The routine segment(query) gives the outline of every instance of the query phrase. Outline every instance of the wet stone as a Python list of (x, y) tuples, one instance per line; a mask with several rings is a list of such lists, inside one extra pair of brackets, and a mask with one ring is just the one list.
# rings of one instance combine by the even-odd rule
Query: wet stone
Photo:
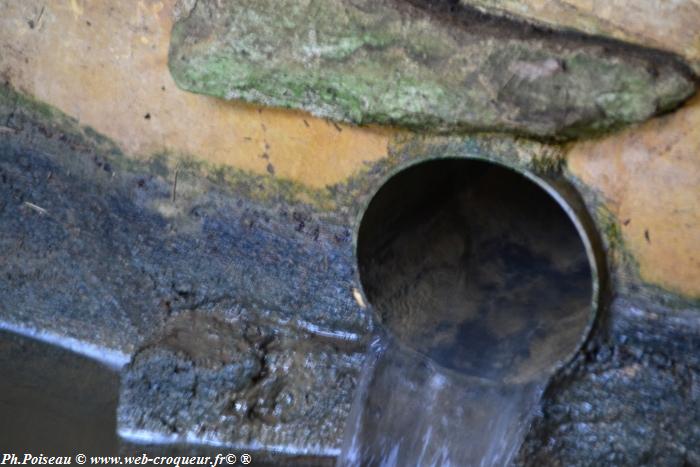
[[(361, 335), (370, 327), (370, 316), (353, 300), (354, 270), (348, 225), (309, 207), (284, 199), (263, 204), (251, 199), (250, 192), (238, 192), (183, 168), (179, 171), (177, 200), (172, 201), (172, 173), (168, 173), (167, 160), (155, 158), (143, 164), (129, 162), (109, 140), (89, 129), (81, 129), (52, 109), (39, 108), (53, 117), (38, 114), (28, 101), (15, 108), (14, 103), (23, 97), (0, 85), (0, 119), (23, 131), (0, 133), (0, 251), (7, 253), (0, 262), (0, 295), (7, 306), (0, 305), (1, 325), (80, 341), (80, 350), (91, 349), (96, 357), (120, 365), (174, 313), (195, 309), (205, 309), (222, 304), (263, 310), (281, 319), (313, 324), (319, 332)], [(305, 228), (300, 230), (294, 216), (304, 215)], [(110, 174), (103, 170), (105, 159), (114, 170)]]
[[(588, 360), (581, 358), (573, 373), (559, 378), (553, 382), (544, 397), (542, 414), (535, 422), (522, 448), (516, 465), (523, 466), (561, 465), (574, 466), (607, 465), (628, 466), (669, 466), (696, 465), (700, 455), (700, 408), (692, 388), (700, 369), (684, 362), (677, 362), (671, 368), (667, 365), (656, 366), (652, 357), (648, 363), (642, 362), (634, 349), (622, 346), (615, 348), (615, 358), (598, 361), (593, 354)], [(647, 352), (655, 352), (654, 348), (647, 348)]]
[[(261, 206), (249, 200), (249, 191), (228, 191), (180, 172), (177, 204), (172, 204), (166, 157), (141, 164), (126, 161), (116, 147), (97, 133), (65, 124), (55, 109), (40, 108), (48, 115), (38, 119), (22, 97), (1, 87), (0, 113), (10, 131), (0, 133), (0, 251), (6, 252), (0, 264), (1, 324), (32, 326), (99, 352), (98, 359), (115, 351), (121, 360), (138, 350), (122, 378), (119, 424), (122, 433), (157, 440), (220, 440), (233, 444), (279, 442), (311, 452), (336, 452), (352, 388), (352, 370), (360, 367), (360, 352), (343, 347), (338, 340), (326, 340), (299, 330), (306, 323), (319, 334), (334, 332), (357, 336), (369, 331), (368, 313), (352, 299), (354, 268), (348, 225), (322, 220), (310, 207), (283, 204)], [(700, 465), (700, 403), (700, 346), (697, 301), (666, 309), (653, 303), (666, 296), (644, 290), (641, 301), (616, 300), (605, 315), (601, 333), (573, 365), (573, 369), (556, 378), (545, 397), (542, 417), (535, 423), (521, 454), (521, 465)], [(390, 167), (376, 164), (367, 175), (367, 184), (333, 187), (340, 193), (365, 193)], [(513, 151), (508, 143), (479, 145), (465, 139), (478, 157)], [(303, 210), (306, 227), (298, 233), (294, 212)], [(586, 435), (573, 429), (580, 422), (592, 428)], [(47, 210), (46, 215), (26, 205), (25, 200)], [(111, 174), (104, 170), (103, 160), (109, 160)], [(312, 394), (309, 404), (298, 394)], [(282, 375), (300, 383), (290, 386)], [(321, 230), (314, 240), (312, 226)]]
[(215, 313), (184, 312), (171, 318), (159, 336), (137, 354), (123, 373), (118, 418), (118, 432), (128, 440), (215, 443), (243, 449), (262, 448), (294, 454), (335, 455), (340, 446), (343, 424), (349, 410), (358, 375), (364, 356), (362, 346), (311, 336), (288, 327), (228, 317)]

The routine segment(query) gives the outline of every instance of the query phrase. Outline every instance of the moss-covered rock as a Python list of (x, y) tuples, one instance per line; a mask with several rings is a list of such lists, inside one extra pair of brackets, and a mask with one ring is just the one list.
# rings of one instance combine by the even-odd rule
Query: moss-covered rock
[(588, 33), (612, 37), (645, 46), (674, 52), (686, 59), (696, 72), (700, 71), (700, 30), (697, 26), (700, 22), (700, 3), (694, 0), (659, 1), (655, 0), (636, 0), (632, 9), (629, 2), (612, 2), (605, 0), (460, 0), (461, 3), (497, 15), (524, 17), (535, 22), (559, 29), (571, 29)]
[(423, 2), (359, 0), (296, 1), (240, 0), (221, 4), (212, 0), (201, 0), (174, 25), (169, 60), (171, 72), (180, 87), (193, 92), (284, 107), (301, 108), (318, 115), (361, 124), (373, 122), (441, 132), (481, 129), (509, 131), (543, 137), (573, 137), (636, 122), (677, 105), (695, 91), (691, 73), (671, 56), (601, 40), (554, 34), (504, 19), (487, 18), (465, 10), (443, 10), (438, 6), (421, 6)]

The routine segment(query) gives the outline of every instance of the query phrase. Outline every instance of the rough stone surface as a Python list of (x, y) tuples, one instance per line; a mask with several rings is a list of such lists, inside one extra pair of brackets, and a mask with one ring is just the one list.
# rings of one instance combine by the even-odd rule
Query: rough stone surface
[[(131, 353), (141, 349), (124, 376), (123, 425), (147, 435), (173, 436), (195, 442), (218, 439), (233, 443), (245, 441), (245, 433), (264, 433), (272, 441), (277, 434), (263, 420), (291, 415), (289, 425), (303, 428), (310, 406), (289, 404), (289, 413), (264, 405), (243, 426), (236, 411), (202, 426), (195, 415), (222, 409), (226, 400), (208, 396), (207, 387), (220, 388), (231, 402), (255, 402), (255, 364), (265, 358), (271, 373), (257, 372), (263, 394), (271, 395), (287, 363), (304, 384), (290, 389), (318, 388), (318, 403), (335, 422), (309, 444), (328, 446), (339, 429), (347, 392), (337, 392), (335, 375), (359, 364), (354, 350), (340, 337), (355, 338), (370, 331), (370, 315), (352, 297), (356, 282), (351, 236), (362, 207), (390, 173), (417, 160), (438, 157), (480, 157), (543, 175), (560, 173), (564, 166), (563, 152), (552, 146), (504, 136), (413, 138), (396, 147), (391, 156), (351, 180), (320, 191), (308, 191), (275, 178), (211, 170), (163, 156), (140, 164), (126, 158), (112, 142), (59, 112), (4, 87), (0, 96), (0, 293), (0, 323), (40, 328), (85, 344)], [(650, 459), (671, 463), (675, 459), (695, 463), (694, 407), (681, 410), (665, 403), (655, 410), (660, 395), (683, 405), (690, 396), (673, 396), (684, 373), (686, 394), (695, 394), (698, 322), (697, 304), (657, 303), (666, 295), (652, 288), (637, 291), (602, 315), (594, 343), (602, 348), (627, 348), (621, 369), (637, 363), (641, 365), (631, 385), (625, 371), (609, 371), (609, 386), (597, 386), (590, 348), (572, 366), (575, 377), (554, 382), (545, 400), (545, 414), (555, 402), (572, 410), (586, 391), (598, 412), (624, 407), (615, 439), (641, 448), (623, 453), (617, 465), (634, 465), (643, 450)], [(557, 451), (546, 447), (561, 418), (536, 426), (525, 449), (543, 465), (567, 465), (566, 459), (585, 459), (589, 451), (604, 459), (607, 445), (588, 438), (587, 431), (572, 431), (557, 440)], [(658, 443), (634, 432), (637, 425), (659, 433), (670, 426), (677, 446), (661, 434)], [(308, 354), (312, 368), (321, 369), (322, 380), (309, 377), (298, 356)], [(173, 392), (149, 393), (147, 383), (168, 385)], [(674, 363), (671, 369), (658, 370), (664, 356)], [(294, 201), (301, 192), (309, 196), (309, 205)], [(153, 406), (136, 404), (138, 393)], [(616, 236), (600, 224), (602, 236)], [(225, 341), (227, 346), (195, 345)]]
[[(235, 192), (223, 182), (227, 175), (217, 172), (207, 177), (191, 167), (168, 168), (168, 160), (155, 159), (141, 166), (126, 160), (112, 142), (45, 106), (34, 103), (4, 86), (0, 90), (0, 212), (0, 314), (4, 326), (46, 331), (53, 335), (72, 338), (98, 349), (111, 349), (126, 359), (144, 339), (157, 331), (169, 314), (185, 309), (198, 309), (230, 299), (249, 308), (322, 332), (356, 336), (370, 329), (370, 317), (354, 300), (352, 290), (355, 286), (351, 230), (343, 223), (302, 204), (290, 204), (283, 200), (294, 198), (293, 189), (283, 184), (265, 192), (265, 183), (248, 173)], [(261, 190), (268, 201), (251, 202)]]
[[(316, 190), (350, 181), (375, 163), (392, 165), (396, 132), (390, 129), (360, 128), (318, 119), (304, 113), (257, 107), (182, 91), (174, 83), (167, 67), (167, 55), (174, 14), (184, 15), (190, 10), (174, 7), (174, 0), (143, 1), (136, 9), (128, 2), (75, 2), (29, 0), (0, 3), (0, 76), (14, 87), (57, 108), (113, 140), (127, 159), (147, 161), (159, 154), (172, 161), (183, 154), (222, 173), (233, 168), (255, 176), (256, 183), (272, 178)], [(596, 195), (606, 203), (590, 203), (592, 213), (604, 206), (608, 219), (598, 225), (603, 230), (619, 231), (632, 261), (638, 264), (643, 280), (678, 292), (689, 293), (700, 284), (687, 266), (697, 243), (693, 228), (700, 204), (693, 200), (693, 174), (697, 173), (695, 118), (698, 103), (697, 98), (667, 119), (661, 118), (621, 135), (574, 146), (575, 150), (566, 155), (568, 165), (586, 198)], [(680, 9), (683, 13), (658, 15), (655, 9), (622, 8), (626, 22), (663, 21), (662, 27), (648, 29), (669, 36), (693, 32), (681, 25), (693, 15), (687, 11), (692, 1), (659, 2), (659, 8)], [(608, 1), (606, 8), (595, 8), (597, 16), (619, 10), (622, 4)], [(296, 197), (289, 202), (308, 202), (309, 195), (305, 190)], [(645, 239), (644, 230), (649, 230), (650, 243)], [(544, 146), (532, 151), (550, 151)], [(672, 142), (674, 150), (664, 151)]]
[(553, 35), (505, 20), (489, 20), (441, 1), (430, 7), (394, 0), (336, 0), (316, 2), (242, 0), (224, 3), (200, 0), (190, 13), (174, 25), (169, 62), (171, 71), (179, 87), (204, 94), (271, 105), (305, 109), (313, 113), (355, 123), (379, 123), (442, 131), (484, 129), (512, 131), (545, 137), (569, 137), (640, 121), (675, 106), (693, 92), (694, 84), (686, 69), (669, 57), (626, 48), (618, 44)]
[[(388, 174), (419, 159), (445, 156), (486, 158), (538, 173), (562, 170), (577, 185), (596, 221), (609, 253), (634, 266), (612, 285), (628, 294), (602, 315), (592, 344), (552, 386), (544, 399), (543, 417), (536, 424), (521, 455), (532, 465), (698, 465), (698, 303), (673, 293), (698, 294), (692, 261), (697, 242), (697, 98), (680, 111), (612, 137), (576, 145), (568, 154), (553, 146), (504, 137), (408, 138), (388, 145), (392, 131), (338, 125), (298, 112), (264, 109), (185, 92), (176, 87), (166, 67), (173, 14), (187, 21), (188, 9), (175, 12), (172, 0), (133, 2), (29, 1), (0, 3), (0, 78), (23, 94), (1, 87), (0, 108), (0, 325), (45, 330), (48, 338), (100, 357), (113, 350), (122, 361), (139, 352), (123, 379), (158, 410), (132, 403), (123, 414), (124, 426), (147, 430), (145, 434), (240, 442), (244, 432), (272, 434), (263, 419), (277, 414), (264, 404), (246, 424), (234, 412), (223, 422), (198, 423), (193, 414), (221, 408), (221, 400), (207, 400), (207, 387), (219, 388), (234, 401), (255, 401), (251, 374), (232, 370), (269, 355), (270, 376), (259, 373), (263, 394), (271, 395), (286, 363), (298, 374), (305, 374), (296, 357), (308, 353), (327, 378), (315, 399), (336, 421), (311, 442), (328, 442), (339, 428), (344, 398), (329, 375), (356, 357), (343, 340), (320, 338), (326, 333), (355, 338), (369, 329), (369, 316), (352, 298), (355, 286), (351, 234), (361, 209)], [(693, 36), (692, 0), (680, 0), (656, 5), (682, 14), (658, 14), (658, 8), (622, 8), (615, 1), (591, 8), (604, 20), (622, 12), (624, 23), (663, 36), (659, 44), (618, 35), (620, 28), (587, 30), (686, 54), (667, 41)], [(174, 386), (172, 396), (155, 397), (144, 385), (177, 383), (179, 367), (199, 384)], [(186, 341), (232, 340), (231, 345), (214, 351), (180, 344), (182, 332)], [(192, 445), (160, 447), (161, 453), (192, 452)], [(258, 326), (275, 336), (272, 342), (254, 340)], [(284, 404), (292, 416), (311, 408)], [(210, 334), (210, 319), (227, 323)], [(306, 428), (303, 415), (288, 425)], [(28, 98), (30, 94), (72, 117)], [(308, 378), (304, 387), (319, 387), (320, 381)], [(46, 351), (51, 366), (59, 352)], [(320, 353), (304, 350), (308, 339)], [(642, 285), (654, 282), (673, 292)], [(33, 371), (13, 361), (12, 369)], [(163, 413), (171, 426), (154, 417)], [(563, 27), (571, 15), (556, 20)]]
[(559, 28), (570, 28), (588, 33), (613, 37), (637, 44), (672, 51), (689, 60), (696, 70), (700, 70), (700, 30), (697, 26), (700, 22), (700, 3), (696, 0), (636, 0), (632, 2), (624, 0), (460, 0), (464, 4), (484, 9), (485, 11), (518, 16)]
[(250, 314), (225, 310), (207, 314), (186, 312), (172, 318), (166, 325), (163, 333), (137, 354), (123, 375), (118, 420), (120, 434), (128, 439), (143, 433), (173, 442), (180, 442), (195, 439), (242, 449), (262, 449), (293, 454), (336, 455), (364, 354), (364, 345), (339, 346), (339, 342), (302, 333), (276, 323), (252, 322)]
[(517, 465), (526, 466), (693, 466), (700, 465), (700, 345), (697, 310), (683, 318), (664, 319), (664, 313), (634, 299), (620, 298), (614, 302), (611, 311), (613, 316), (627, 318), (617, 319), (610, 333), (598, 333), (567, 371), (552, 382), (544, 398), (542, 413), (536, 421), (520, 453)]

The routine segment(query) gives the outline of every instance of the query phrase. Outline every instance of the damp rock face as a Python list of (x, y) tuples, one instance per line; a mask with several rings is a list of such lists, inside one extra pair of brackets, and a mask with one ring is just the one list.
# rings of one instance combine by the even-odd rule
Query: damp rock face
[(4, 255), (0, 264), (0, 326), (75, 339), (80, 347), (120, 365), (172, 314), (185, 310), (200, 310), (231, 301), (264, 311), (275, 320), (331, 335), (359, 336), (368, 331), (371, 317), (353, 300), (353, 264), (349, 227), (337, 219), (285, 201), (293, 190), (265, 194), (271, 199), (264, 203), (251, 200), (262, 182), (248, 173), (235, 191), (181, 166), (176, 187), (163, 159), (153, 159), (149, 165), (130, 165), (115, 145), (89, 128), (78, 129), (72, 121), (49, 107), (37, 104), (0, 85), (0, 184), (0, 249)]
[(580, 466), (603, 465), (630, 466), (700, 466), (700, 334), (697, 330), (699, 321), (697, 309), (675, 310), (673, 320), (665, 319), (668, 312), (635, 299), (620, 298), (611, 304), (614, 319), (610, 339), (601, 339), (600, 335), (594, 337), (566, 371), (554, 378), (543, 399), (542, 413), (534, 423), (515, 464), (519, 466)]
[(496, 130), (519, 132), (540, 137), (573, 137), (643, 120), (676, 105), (693, 93), (694, 85), (690, 72), (671, 57), (608, 41), (553, 34), (508, 20), (486, 17), (460, 6), (442, 6), (448, 2), (341, 0), (318, 2), (240, 0), (226, 3), (201, 0), (174, 25), (169, 56), (169, 68), (178, 85), (186, 90), (231, 99), (239, 99), (268, 105), (304, 109), (318, 115), (359, 124), (372, 123), (390, 124), (431, 131)]
[(251, 319), (250, 313), (241, 313), (236, 317), (226, 310), (212, 313), (185, 312), (172, 318), (157, 337), (137, 354), (123, 373), (118, 414), (119, 433), (127, 439), (144, 440), (162, 439), (174, 442), (185, 442), (193, 439), (245, 449), (265, 449), (293, 454), (336, 455), (356, 384), (357, 374), (364, 357), (363, 346), (322, 339), (285, 327)]

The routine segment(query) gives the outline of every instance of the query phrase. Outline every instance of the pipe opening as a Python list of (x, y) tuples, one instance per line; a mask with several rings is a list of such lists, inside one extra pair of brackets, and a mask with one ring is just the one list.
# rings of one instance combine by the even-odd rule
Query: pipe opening
[(357, 239), (357, 253), (360, 278), (365, 294), (385, 328), (403, 344), (426, 355), (437, 364), (463, 374), (497, 380), (524, 382), (552, 372), (571, 357), (581, 344), (589, 328), (594, 291), (592, 263), (577, 227), (559, 202), (541, 186), (513, 170), (490, 162), (466, 159), (441, 159), (416, 164), (391, 177), (375, 195), (362, 218)]

